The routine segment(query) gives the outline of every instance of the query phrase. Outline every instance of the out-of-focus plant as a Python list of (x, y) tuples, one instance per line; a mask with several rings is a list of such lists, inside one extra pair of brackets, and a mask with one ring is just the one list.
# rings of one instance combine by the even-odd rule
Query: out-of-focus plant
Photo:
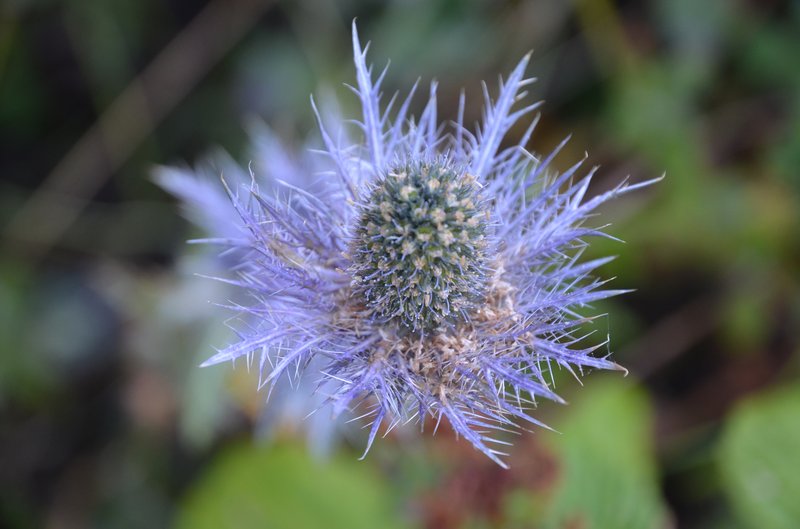
[(800, 444), (800, 423), (797, 419), (800, 405), (800, 387), (793, 385), (742, 402), (729, 419), (721, 443), (719, 465), (728, 496), (734, 508), (749, 526), (767, 529), (789, 529), (796, 526), (800, 520), (800, 505), (797, 500), (800, 495), (800, 454), (797, 449)]

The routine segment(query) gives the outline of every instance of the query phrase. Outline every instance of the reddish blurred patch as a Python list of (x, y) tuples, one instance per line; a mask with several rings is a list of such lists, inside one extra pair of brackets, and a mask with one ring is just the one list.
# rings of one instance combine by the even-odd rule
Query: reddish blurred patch
[(437, 450), (441, 450), (440, 459), (445, 462), (445, 470), (439, 486), (433, 490), (429, 490), (419, 503), (425, 527), (431, 529), (448, 529), (462, 527), (468, 519), (482, 519), (500, 527), (504, 526), (503, 499), (512, 491), (528, 491), (537, 495), (547, 495), (556, 485), (559, 473), (557, 458), (539, 442), (535, 435), (524, 435), (516, 440), (507, 460), (511, 467), (508, 471), (500, 467), (463, 440), (456, 439), (453, 430), (440, 428), (435, 445)]

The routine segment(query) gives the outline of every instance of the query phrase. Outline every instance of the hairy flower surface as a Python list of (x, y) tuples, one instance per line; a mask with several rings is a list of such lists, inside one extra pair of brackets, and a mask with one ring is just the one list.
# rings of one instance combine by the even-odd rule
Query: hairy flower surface
[(531, 414), (540, 398), (561, 402), (553, 387), (552, 370), (560, 368), (577, 375), (586, 368), (621, 369), (605, 357), (593, 355), (600, 345), (585, 345), (587, 317), (580, 311), (590, 303), (623, 292), (606, 288), (591, 272), (611, 259), (580, 260), (589, 238), (606, 234), (585, 224), (596, 208), (609, 199), (650, 183), (622, 185), (589, 200), (584, 197), (595, 169), (580, 177), (581, 161), (559, 174), (549, 164), (567, 140), (544, 158), (524, 150), (537, 121), (533, 119), (516, 145), (500, 148), (509, 129), (537, 109), (538, 103), (518, 107), (530, 79), (525, 79), (526, 56), (500, 85), (496, 101), (484, 85), (484, 118), (474, 133), (463, 126), (465, 99), (461, 97), (457, 121), (449, 128), (437, 121), (436, 84), (431, 85), (426, 106), (419, 117), (409, 115), (414, 90), (400, 103), (395, 97), (382, 109), (380, 89), (385, 70), (375, 80), (353, 25), (353, 42), (357, 82), (354, 88), (364, 112), (355, 123), (357, 141), (350, 141), (345, 124), (332, 127), (317, 115), (322, 138), (322, 166), (312, 191), (294, 182), (264, 180), (254, 173), (250, 182), (227, 187), (236, 215), (229, 215), (230, 227), (215, 232), (239, 234), (215, 239), (236, 253), (235, 277), (225, 279), (247, 293), (249, 302), (231, 307), (239, 313), (238, 340), (202, 364), (211, 365), (243, 357), (259, 366), (262, 385), (273, 386), (281, 379), (312, 375), (334, 415), (354, 411), (370, 423), (367, 451), (383, 423), (389, 429), (403, 422), (447, 419), (455, 431), (496, 462), (505, 466), (496, 432), (515, 428), (519, 420), (541, 425)]

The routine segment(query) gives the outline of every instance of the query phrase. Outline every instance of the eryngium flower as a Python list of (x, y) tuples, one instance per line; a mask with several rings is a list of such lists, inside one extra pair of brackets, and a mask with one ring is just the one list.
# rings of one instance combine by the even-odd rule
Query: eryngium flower
[(287, 182), (269, 182), (270, 192), (260, 192), (256, 174), (250, 184), (228, 189), (238, 217), (229, 221), (248, 236), (218, 239), (241, 256), (231, 282), (249, 294), (250, 303), (232, 307), (241, 315), (237, 341), (202, 364), (211, 365), (245, 356), (249, 364), (258, 358), (262, 386), (273, 386), (281, 377), (315, 376), (334, 415), (355, 411), (370, 423), (367, 451), (383, 423), (390, 429), (403, 422), (447, 419), (454, 430), (503, 467), (497, 432), (514, 428), (520, 420), (544, 426), (531, 415), (540, 398), (563, 402), (553, 389), (552, 370), (560, 368), (577, 375), (587, 368), (621, 369), (615, 362), (594, 354), (602, 345), (587, 345), (586, 316), (580, 311), (591, 302), (621, 293), (590, 274), (610, 259), (580, 260), (590, 237), (607, 235), (585, 223), (599, 205), (616, 196), (650, 183), (624, 184), (588, 200), (584, 198), (595, 168), (579, 178), (583, 159), (559, 175), (549, 164), (567, 140), (544, 158), (524, 150), (537, 122), (534, 118), (515, 146), (500, 148), (510, 128), (537, 108), (538, 103), (517, 108), (531, 79), (523, 78), (529, 57), (522, 58), (492, 100), (484, 84), (484, 118), (474, 134), (463, 125), (465, 98), (461, 97), (457, 119), (448, 129), (437, 122), (435, 82), (419, 119), (408, 114), (415, 87), (393, 113), (396, 96), (382, 109), (380, 88), (386, 69), (375, 80), (353, 25), (353, 42), (357, 83), (353, 89), (364, 111), (355, 124), (359, 141), (349, 141), (345, 122), (334, 131), (317, 114), (328, 170), (320, 172), (313, 192)]

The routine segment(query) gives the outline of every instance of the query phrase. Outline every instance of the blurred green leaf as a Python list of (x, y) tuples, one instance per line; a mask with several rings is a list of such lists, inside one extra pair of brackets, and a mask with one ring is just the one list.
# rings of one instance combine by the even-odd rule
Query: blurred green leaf
[(800, 163), (800, 97), (796, 94), (790, 108), (786, 111), (787, 122), (776, 140), (769, 145), (765, 152), (768, 163), (779, 178), (790, 185), (795, 192), (792, 198), (797, 202), (800, 198), (800, 175), (796, 169)]
[(757, 266), (751, 264), (749, 281), (740, 281), (736, 289), (732, 289), (729, 299), (721, 306), (721, 338), (725, 341), (726, 351), (736, 354), (750, 354), (758, 351), (762, 344), (767, 342), (770, 330), (771, 308), (774, 296), (770, 288), (769, 280), (751, 271)]
[(721, 442), (720, 467), (727, 493), (739, 515), (751, 527), (762, 529), (781, 529), (796, 528), (800, 519), (800, 451), (800, 422), (797, 417), (800, 406), (800, 385), (752, 398), (739, 406), (730, 417)]
[(777, 87), (788, 87), (800, 85), (800, 72), (796, 67), (796, 58), (800, 48), (800, 42), (797, 38), (796, 20), (786, 19), (782, 23), (764, 24), (758, 20), (742, 18), (739, 34), (743, 37), (736, 42), (737, 48), (735, 56), (748, 82), (755, 84), (767, 85), (773, 89)]
[(652, 410), (643, 390), (623, 382), (617, 376), (602, 382), (594, 382), (582, 391), (579, 400), (559, 428), (563, 434), (552, 439), (551, 444), (554, 451), (559, 454), (562, 466), (559, 481), (550, 504), (544, 514), (544, 527), (560, 528), (564, 527), (634, 529), (664, 527), (668, 525), (667, 511), (659, 492), (655, 463), (652, 452), (651, 427)]
[(32, 317), (36, 314), (32, 309), (31, 295), (35, 290), (34, 277), (18, 263), (4, 260), (0, 262), (0, 406), (7, 400), (16, 400), (31, 405), (38, 405), (45, 401), (49, 390), (59, 382), (51, 362), (46, 361), (38, 351), (33, 351), (30, 345), (33, 336), (29, 330), (32, 326), (30, 321), (39, 321)]
[(238, 529), (295, 529), (314, 528), (341, 529), (377, 528), (388, 529), (404, 527), (393, 510), (394, 499), (390, 491), (370, 466), (355, 459), (331, 459), (323, 461), (310, 458), (303, 447), (286, 446), (270, 447), (239, 445), (229, 450), (214, 462), (209, 470), (185, 500), (179, 513), (176, 525), (178, 529), (216, 529), (222, 527), (234, 527)]
[(35, 69), (34, 50), (28, 40), (27, 35), (17, 35), (20, 30), (11, 23), (0, 20), (0, 131), (6, 142), (13, 140), (12, 145), (21, 145), (24, 140), (35, 141), (47, 117), (46, 95), (43, 88), (45, 84), (40, 72)]

